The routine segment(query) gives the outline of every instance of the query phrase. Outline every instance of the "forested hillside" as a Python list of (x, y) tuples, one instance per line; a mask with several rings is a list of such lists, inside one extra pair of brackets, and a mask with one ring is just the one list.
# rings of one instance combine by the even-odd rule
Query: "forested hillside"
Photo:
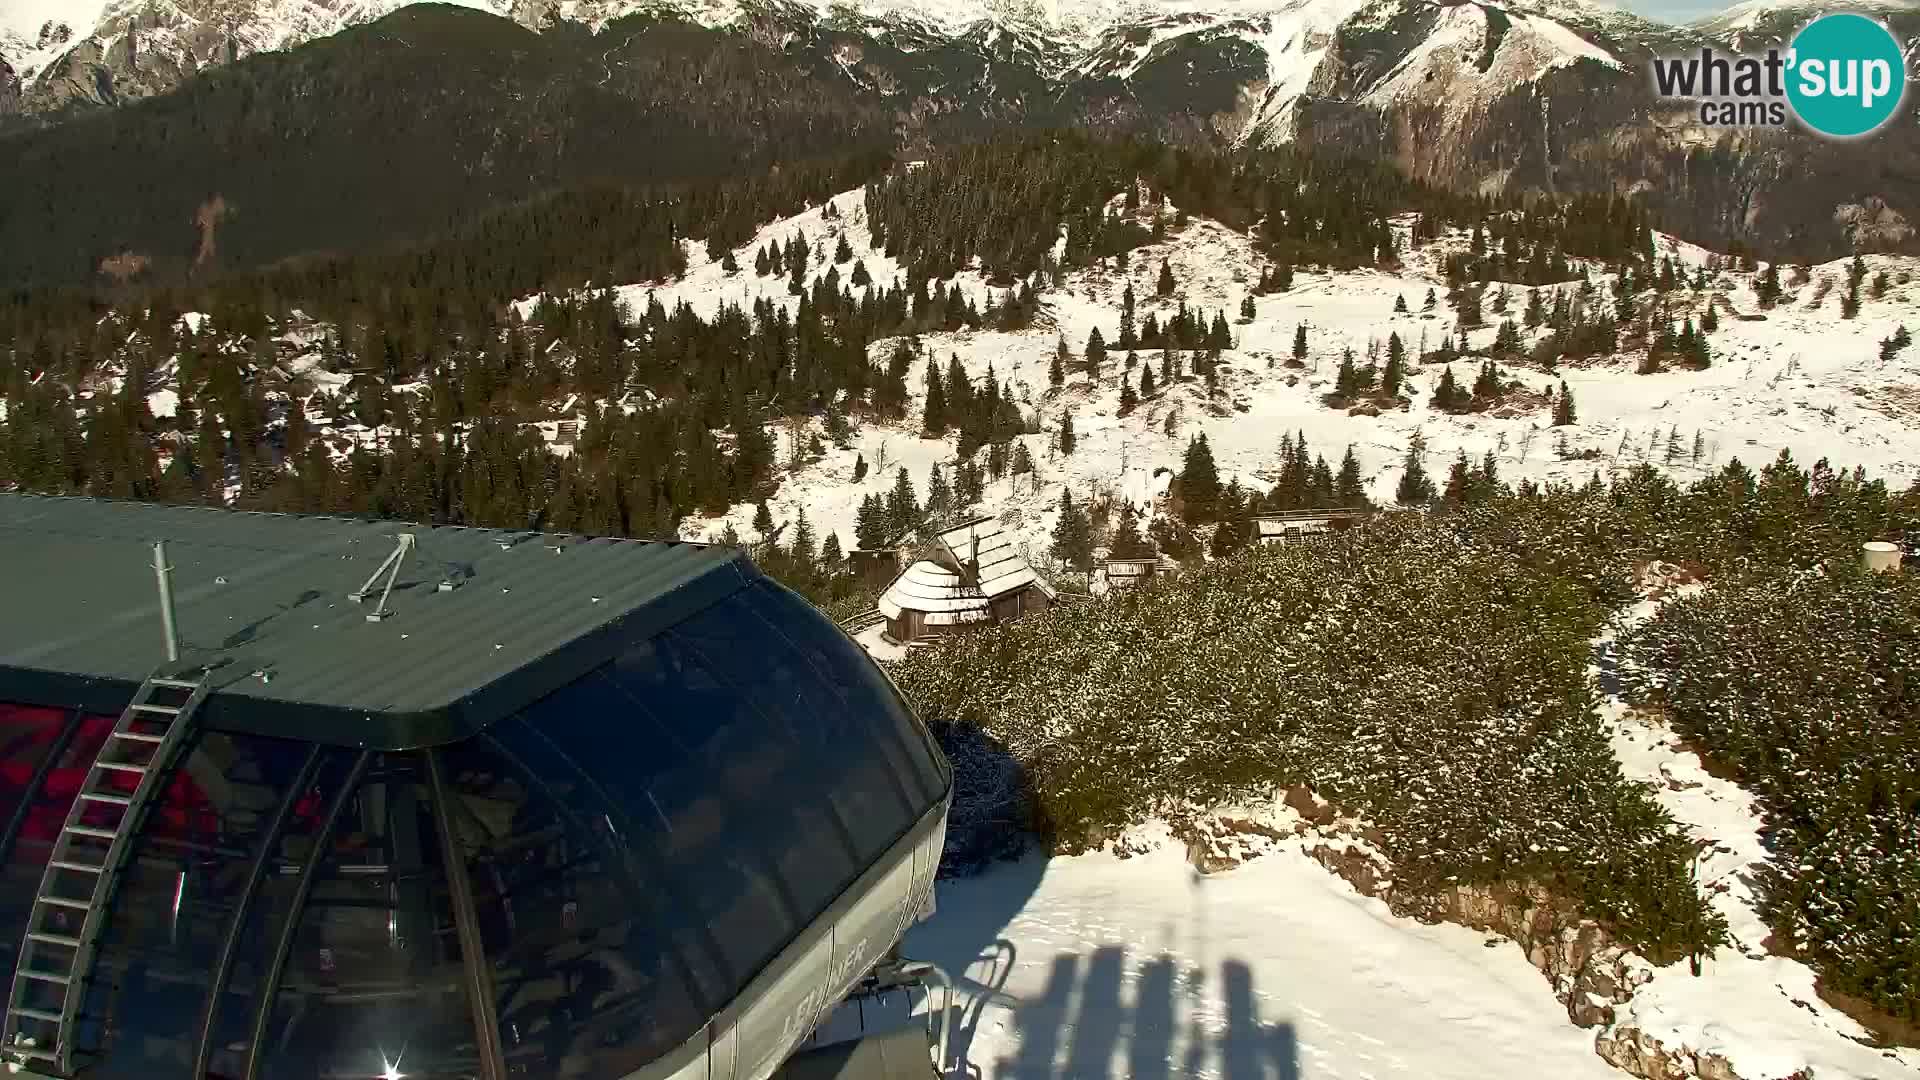
[[(1035, 319), (1041, 295), (1070, 270), (1114, 263), (1183, 222), (1190, 208), (1249, 229), (1278, 266), (1259, 287), (1280, 290), (1293, 265), (1392, 266), (1400, 257), (1386, 218), (1417, 211), (1423, 230), (1482, 223), (1492, 245), (1453, 267), (1462, 282), (1496, 273), (1565, 275), (1568, 256), (1652, 267), (1646, 221), (1625, 202), (1601, 200), (1498, 206), (1409, 183), (1387, 168), (1280, 153), (1249, 159), (1063, 136), (969, 146), (882, 177), (869, 157), (783, 170), (762, 179), (648, 191), (599, 188), (534, 200), (400, 253), (311, 259), (196, 285), (18, 293), (0, 302), (6, 401), (0, 481), (38, 490), (227, 503), (241, 507), (340, 512), (645, 536), (672, 535), (685, 515), (763, 498), (778, 484), (778, 467), (807, 459), (808, 446), (774, 447), (770, 425), (819, 419), (832, 440), (863, 420), (901, 420), (930, 363), (910, 335), (981, 327), (1017, 331)], [(693, 239), (724, 259), (758, 224), (872, 176), (864, 197), (873, 248), (860, 251), (799, 235), (774, 240), (730, 272), (788, 283), (792, 307), (768, 303), (701, 316), (657, 303), (623, 307), (603, 283), (675, 276)], [(1009, 466), (1010, 441), (1030, 422), (989, 375), (983, 386), (955, 379), (936, 429), (965, 431), (964, 455), (989, 446), (982, 468), (997, 479)], [(1222, 311), (1194, 311), (1116, 345), (1213, 356), (1232, 342)], [(524, 426), (570, 398), (584, 402), (579, 444), (563, 459)], [(981, 304), (944, 280), (972, 264), (992, 282)], [(1137, 224), (1141, 192), (1180, 206), (1149, 228)], [(873, 280), (862, 256), (902, 264), (897, 280)], [(173, 415), (156, 419), (148, 398), (162, 388), (177, 395)], [(378, 438), (317, 439), (317, 428), (352, 426)], [(544, 293), (524, 318), (509, 300)]]

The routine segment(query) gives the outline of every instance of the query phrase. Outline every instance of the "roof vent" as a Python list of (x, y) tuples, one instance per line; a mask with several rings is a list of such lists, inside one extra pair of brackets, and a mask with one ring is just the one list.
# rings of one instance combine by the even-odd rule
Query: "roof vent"
[(1877, 541), (1864, 544), (1862, 552), (1862, 564), (1867, 571), (1894, 573), (1900, 571), (1903, 553), (1897, 545), (1890, 542)]

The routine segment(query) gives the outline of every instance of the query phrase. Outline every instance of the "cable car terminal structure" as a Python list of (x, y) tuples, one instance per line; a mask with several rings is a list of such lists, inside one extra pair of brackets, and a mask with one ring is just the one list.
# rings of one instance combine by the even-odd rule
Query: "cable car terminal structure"
[(885, 674), (827, 616), (757, 571), (739, 549), (0, 493), (0, 948), (10, 952), (0, 1060), (13, 1075), (98, 1080), (728, 1080), (930, 1077), (946, 1069), (946, 1005), (927, 1009), (941, 1033), (913, 1027), (823, 1047), (812, 1036), (850, 995), (945, 985), (939, 970), (898, 956), (904, 931), (929, 912), (953, 780), (947, 761)]

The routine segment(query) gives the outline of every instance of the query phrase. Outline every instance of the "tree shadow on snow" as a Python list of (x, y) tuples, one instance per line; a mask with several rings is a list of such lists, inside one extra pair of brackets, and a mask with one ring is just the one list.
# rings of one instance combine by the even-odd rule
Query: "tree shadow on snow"
[(1158, 956), (1128, 973), (1124, 947), (1097, 948), (1090, 956), (1057, 955), (1043, 992), (1013, 1008), (1015, 1054), (991, 1063), (990, 1074), (976, 1062), (970, 1072), (1003, 1080), (1078, 1080), (1122, 1076), (1137, 1080), (1158, 1080), (1219, 1075), (1229, 1080), (1299, 1080), (1298, 1046), (1292, 1024), (1264, 1022), (1249, 966), (1229, 960), (1220, 967), (1217, 986), (1209, 986), (1202, 972), (1181, 969), (1171, 957)]

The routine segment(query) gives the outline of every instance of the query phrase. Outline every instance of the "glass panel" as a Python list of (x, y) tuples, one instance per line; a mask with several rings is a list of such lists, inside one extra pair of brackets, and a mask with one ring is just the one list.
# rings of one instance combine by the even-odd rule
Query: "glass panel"
[(283, 740), (205, 732), (188, 747), (166, 789), (149, 813), (115, 894), (77, 1039), (81, 1051), (100, 1054), (88, 1075), (141, 1078), (179, 1072), (192, 1066), (210, 977), (240, 905), (249, 871), (286, 793), (308, 755), (307, 746)]
[(795, 900), (775, 874), (766, 829), (789, 809), (774, 781), (792, 744), (786, 732), (772, 728), (689, 650), (668, 640), (656, 639), (627, 650), (605, 676), (626, 696), (631, 723), (616, 728), (625, 738), (615, 743), (605, 727), (575, 722), (552, 734), (615, 797), (630, 806), (637, 822), (651, 822), (666, 874), (682, 884), (695, 909), (690, 915), (709, 926), (732, 989), (737, 989), (761, 969), (797, 933)]
[[(296, 800), (281, 834), (271, 839), (272, 848), (261, 886), (249, 904), (246, 920), (236, 939), (234, 956), (227, 983), (220, 996), (210, 1039), (209, 1075), (217, 1080), (243, 1076), (261, 980), (265, 977), (288, 914), (297, 880), (313, 849), (328, 806), (339, 791), (357, 755), (349, 750), (324, 749), (312, 781)], [(290, 773), (280, 784), (290, 783), (294, 776)], [(217, 954), (206, 963), (209, 969), (217, 959)]]
[(760, 582), (743, 595), (751, 597), (753, 609), (777, 627), (788, 642), (805, 657), (848, 707), (844, 714), (852, 740), (880, 745), (901, 778), (918, 810), (930, 809), (946, 782), (926, 731), (908, 710), (896, 690), (867, 654), (816, 608), (792, 592), (770, 582)]
[(377, 755), (330, 836), (325, 837), (312, 890), (299, 922), (267, 1029), (260, 1076), (263, 1080), (368, 1079), (397, 1072), (418, 1080), (450, 1080), (477, 1075), (479, 1059), (464, 970), (447, 887), (449, 867), (443, 862), (422, 757), (410, 753)]
[(4, 829), (26, 796), (28, 788), (37, 770), (56, 741), (71, 713), (63, 710), (0, 703), (0, 829)]
[(441, 751), (454, 805), (448, 808), (471, 880), (489, 963), (503, 1047), (511, 1071), (523, 1076), (601, 1080), (624, 1076), (695, 1035), (705, 1019), (690, 989), (690, 975), (664, 930), (670, 919), (666, 899), (651, 881), (639, 879), (621, 856), (619, 842), (600, 816), (581, 818), (556, 800), (549, 785), (566, 777), (532, 774), (508, 747), (529, 740), (518, 718), (497, 726), (492, 736)]
[(552, 696), (514, 722), (501, 725), (494, 731), (508, 754), (545, 785), (545, 793), (577, 820), (591, 822), (595, 832), (620, 854), (624, 870), (635, 881), (645, 882), (642, 892), (660, 900), (659, 918), (650, 926), (662, 941), (670, 942), (689, 975), (698, 1002), (713, 1005), (730, 999), (734, 985), (721, 966), (719, 947), (710, 928), (697, 917), (702, 905), (693, 901), (687, 885), (668, 874), (655, 839), (660, 823), (650, 802), (636, 808), (595, 781), (557, 742), (554, 736), (574, 742), (579, 723), (568, 719), (616, 716), (632, 707), (630, 700), (607, 679), (595, 676), (583, 679)]
[(779, 777), (758, 796), (792, 808), (792, 815), (769, 815), (768, 826), (780, 833), (769, 838), (785, 864), (801, 913), (810, 919), (821, 911), (912, 824), (913, 817), (900, 784), (872, 735), (871, 718), (858, 718), (810, 662), (758, 609), (762, 602), (749, 592), (714, 607), (670, 631), (670, 638), (694, 649), (763, 718), (762, 725), (780, 731), (788, 741)]
[[(118, 717), (94, 715), (84, 718), (81, 727), (29, 803), (28, 814), (11, 850), (7, 852), (4, 873), (0, 875), (0, 945), (7, 971), (15, 967), (21, 937), (54, 844), (82, 782)], [(34, 771), (58, 737), (65, 715), (43, 710), (20, 710), (12, 712), (6, 729), (5, 786), (16, 794), (10, 796), (16, 805)]]

